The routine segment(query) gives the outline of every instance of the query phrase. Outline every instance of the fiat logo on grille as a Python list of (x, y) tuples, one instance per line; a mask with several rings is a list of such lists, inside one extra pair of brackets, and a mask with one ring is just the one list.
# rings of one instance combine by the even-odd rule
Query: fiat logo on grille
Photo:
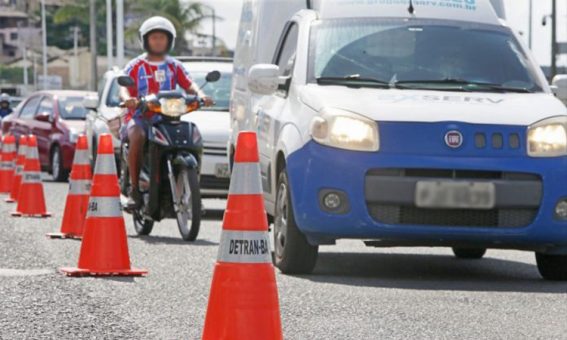
[(446, 133), (445, 137), (445, 141), (446, 145), (450, 147), (455, 149), (461, 147), (463, 143), (463, 135), (458, 131), (453, 130)]

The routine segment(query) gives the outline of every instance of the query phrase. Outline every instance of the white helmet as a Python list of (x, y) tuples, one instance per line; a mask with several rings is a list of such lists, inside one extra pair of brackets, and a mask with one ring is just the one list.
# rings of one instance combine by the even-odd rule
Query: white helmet
[(3, 102), (7, 102), (9, 105), (11, 102), (11, 98), (8, 94), (4, 93), (0, 94), (0, 103)]
[(176, 36), (177, 36), (175, 27), (170, 20), (160, 16), (156, 16), (148, 19), (142, 24), (139, 30), (139, 34), (140, 42), (142, 48), (147, 51), (148, 50), (147, 41), (147, 37), (149, 33), (156, 31), (160, 31), (164, 32), (169, 35), (170, 39), (170, 43), (169, 50), (173, 49), (175, 42)]

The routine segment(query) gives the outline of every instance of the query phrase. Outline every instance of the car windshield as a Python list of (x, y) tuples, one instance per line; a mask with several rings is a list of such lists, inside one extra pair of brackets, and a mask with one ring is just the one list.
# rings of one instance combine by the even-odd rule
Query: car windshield
[[(209, 96), (213, 98), (216, 104), (212, 107), (206, 108), (206, 110), (221, 111), (229, 111), (229, 107), (231, 88), (231, 73), (222, 73), (219, 81), (212, 83), (208, 83), (202, 90)], [(194, 83), (200, 86), (205, 83), (205, 79), (208, 72), (194, 71), (190, 73)]]
[(59, 111), (61, 119), (78, 120), (85, 120), (87, 112), (83, 105), (83, 97), (58, 97), (59, 105)]
[(436, 90), (461, 91), (514, 92), (542, 92), (543, 87), (534, 66), (523, 49), (509, 29), (490, 25), (437, 20), (367, 19), (342, 19), (324, 21), (314, 24), (311, 35), (309, 80), (325, 85), (342, 85), (346, 86)]

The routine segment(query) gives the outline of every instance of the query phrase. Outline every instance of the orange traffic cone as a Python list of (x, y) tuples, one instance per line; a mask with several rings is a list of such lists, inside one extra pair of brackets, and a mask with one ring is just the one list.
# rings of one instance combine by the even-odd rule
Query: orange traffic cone
[(86, 135), (80, 135), (76, 144), (75, 152), (72, 169), (69, 179), (70, 184), (63, 217), (60, 233), (51, 233), (46, 235), (51, 238), (81, 238), (83, 234), (83, 228), (85, 221), (89, 200), (91, 185), (92, 174), (88, 154), (88, 147)]
[(0, 193), (10, 193), (12, 187), (12, 183), (14, 174), (16, 153), (15, 138), (13, 135), (8, 135), (3, 138), (2, 148), (2, 152), (0, 166)]
[(121, 209), (120, 197), (112, 137), (108, 134), (102, 134), (99, 139), (97, 158), (88, 207), (86, 220), (80, 254), (77, 268), (60, 268), (61, 272), (69, 276), (139, 276), (147, 274), (147, 270), (131, 269), (125, 225)]
[(52, 216), (50, 215), (52, 214), (46, 211), (46, 207), (42, 180), (41, 179), (41, 168), (38, 155), (37, 140), (34, 135), (29, 135), (27, 139), (27, 153), (25, 161), (23, 174), (21, 180), (18, 197), (18, 202), (16, 211), (12, 213), (12, 216), (19, 217), (23, 216), (28, 217), (38, 217), (43, 218)]
[(217, 262), (214, 272), (203, 336), (203, 340), (234, 339), (283, 339), (282, 333), (277, 289), (271, 255), (267, 219), (263, 201), (256, 134), (251, 132), (244, 132), (239, 135), (227, 205), (223, 223), (223, 229)]
[(9, 203), (13, 203), (17, 202), (22, 176), (24, 170), (24, 166), (26, 158), (28, 140), (27, 136), (23, 135), (19, 137), (19, 143), (13, 179), (10, 195), (5, 201)]

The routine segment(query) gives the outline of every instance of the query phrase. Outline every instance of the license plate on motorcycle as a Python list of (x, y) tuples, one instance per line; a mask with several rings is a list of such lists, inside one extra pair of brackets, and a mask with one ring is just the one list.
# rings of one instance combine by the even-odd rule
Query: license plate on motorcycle
[(215, 173), (216, 177), (221, 178), (228, 178), (230, 177), (230, 173), (228, 164), (224, 163), (220, 164), (216, 164), (215, 167)]
[(487, 210), (495, 208), (496, 198), (496, 191), (494, 183), (480, 182), (455, 182), (421, 181), (416, 184), (415, 199), (415, 203), (417, 207), (422, 208), (451, 209), (471, 209)]

